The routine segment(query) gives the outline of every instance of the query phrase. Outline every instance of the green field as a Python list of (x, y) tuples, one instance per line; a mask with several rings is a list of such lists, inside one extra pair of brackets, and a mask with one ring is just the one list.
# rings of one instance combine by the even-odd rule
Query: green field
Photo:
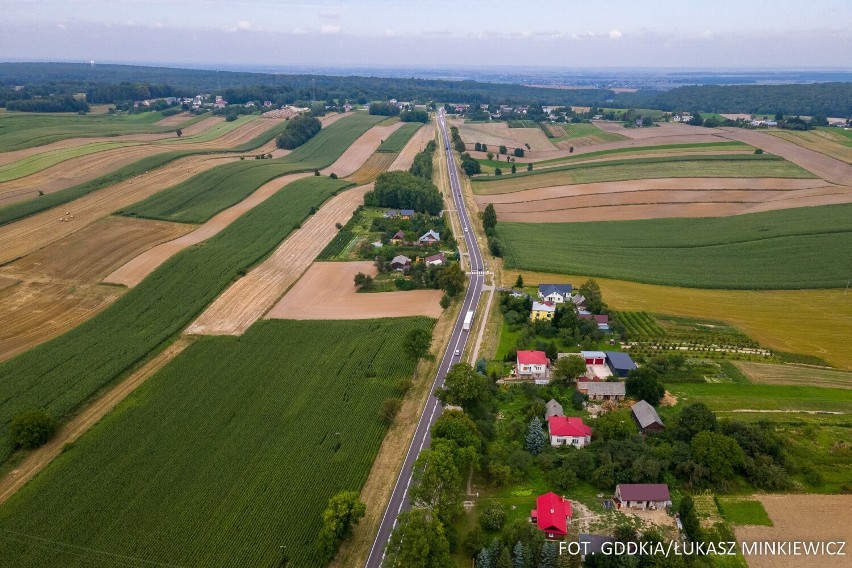
[(577, 274), (647, 283), (697, 288), (770, 289), (843, 288), (851, 275), (848, 263), (838, 262), (852, 247), (852, 205), (817, 206), (720, 218), (683, 218), (606, 222), (529, 224), (500, 222), (497, 229), (505, 248), (505, 265), (511, 268), (554, 273)]
[(50, 151), (37, 154), (0, 166), (0, 183), (29, 175), (70, 159), (112, 149), (139, 144), (132, 142), (96, 142), (78, 146)]
[(271, 140), (280, 134), (287, 123), (281, 123), (241, 145), (223, 150), (193, 150), (166, 152), (146, 157), (134, 163), (90, 181), (63, 190), (48, 194), (0, 208), (0, 226), (34, 214), (72, 201), (92, 192), (117, 183), (150, 170), (155, 169), (177, 159), (191, 155), (222, 152), (245, 152), (255, 149)]
[(751, 525), (774, 526), (762, 504), (757, 500), (733, 497), (716, 497), (721, 515), (730, 523), (734, 525)]
[(118, 213), (129, 216), (188, 223), (203, 223), (219, 212), (242, 200), (268, 181), (289, 173), (319, 169), (329, 166), (360, 136), (384, 117), (359, 113), (354, 113), (322, 130), (310, 140), (286, 156), (271, 160), (248, 160), (229, 163), (208, 170), (131, 206)]
[(178, 128), (184, 128), (210, 115), (205, 114), (190, 118), (181, 125), (166, 127), (156, 125), (164, 116), (159, 112), (149, 112), (131, 115), (94, 115), (84, 116), (78, 115), (30, 113), (3, 113), (0, 117), (0, 153), (44, 145), (68, 138), (81, 138), (130, 134), (174, 132)]
[(0, 462), (9, 455), (10, 446), (6, 427), (12, 417), (29, 408), (45, 408), (57, 417), (65, 417), (100, 389), (125, 374), (135, 365), (161, 348), (188, 325), (232, 281), (268, 255), (314, 208), (350, 184), (343, 180), (309, 177), (292, 183), (236, 220), (215, 237), (175, 255), (104, 311), (69, 332), (24, 353), (0, 365)]
[(583, 139), (589, 142), (597, 143), (614, 142), (628, 139), (626, 136), (605, 131), (590, 123), (569, 123), (555, 123), (553, 127), (560, 127), (566, 132), (566, 136), (551, 136), (552, 133), (545, 126), (544, 131), (554, 144), (564, 141), (569, 141)]
[(403, 340), (409, 329), (430, 329), (434, 321), (426, 318), (398, 318), (379, 320), (311, 322), (263, 321), (252, 327), (243, 337), (202, 337), (121, 404), (0, 509), (0, 566), (82, 567), (87, 566), (277, 566), (284, 545), (291, 566), (322, 567), (313, 547), (328, 498), (341, 490), (360, 491), (387, 429), (378, 412), (383, 399), (400, 395), (399, 380), (410, 377), (414, 368), (404, 354)]
[(401, 152), (404, 147), (414, 134), (424, 125), (418, 121), (411, 123), (405, 123), (382, 142), (376, 152), (394, 153)]
[(670, 153), (709, 152), (718, 150), (723, 151), (754, 151), (753, 147), (739, 141), (728, 141), (726, 142), (670, 144), (651, 146), (628, 147), (574, 154), (563, 158), (556, 158), (535, 162), (534, 166), (556, 165), (600, 158), (615, 155), (626, 155), (635, 154), (639, 156), (647, 154)]
[(782, 158), (768, 154), (756, 155), (735, 155), (714, 155), (651, 157), (588, 163), (572, 164), (527, 172), (521, 171), (513, 175), (478, 177), (472, 178), (472, 187), (475, 194), (501, 194), (549, 186), (643, 179), (666, 178), (736, 177), (741, 178), (815, 178), (813, 174)]
[[(774, 412), (783, 411), (796, 413), (801, 411), (820, 413), (839, 417), (843, 422), (849, 419), (844, 416), (852, 411), (852, 393), (849, 389), (818, 387), (723, 383), (679, 383), (666, 386), (677, 396), (680, 403), (702, 402), (725, 418), (748, 420), (772, 419)], [(783, 416), (786, 421), (791, 416)]]
[(506, 122), (509, 128), (538, 128), (538, 123), (534, 121), (530, 120), (511, 120)]

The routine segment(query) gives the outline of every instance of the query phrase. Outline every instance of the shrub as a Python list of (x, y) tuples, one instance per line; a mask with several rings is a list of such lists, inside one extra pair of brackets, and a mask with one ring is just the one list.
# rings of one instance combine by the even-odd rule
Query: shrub
[(501, 530), (505, 522), (506, 516), (506, 511), (502, 504), (496, 501), (492, 500), (486, 502), (481, 513), (479, 521), (483, 529), (491, 531), (497, 531)]
[(23, 412), (11, 420), (9, 424), (9, 434), (13, 448), (34, 449), (46, 443), (55, 433), (58, 428), (58, 423), (53, 417), (43, 410), (39, 409), (34, 409)]

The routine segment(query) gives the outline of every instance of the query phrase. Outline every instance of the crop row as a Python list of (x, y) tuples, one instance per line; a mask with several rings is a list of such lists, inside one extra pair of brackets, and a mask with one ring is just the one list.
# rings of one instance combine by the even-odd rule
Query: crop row
[(307, 142), (283, 158), (268, 160), (251, 160), (228, 163), (205, 171), (181, 183), (156, 194), (121, 211), (122, 215), (189, 223), (203, 223), (219, 212), (242, 200), (266, 182), (289, 173), (319, 169), (329, 166), (359, 137), (383, 118), (363, 113), (354, 113), (322, 130)]
[(322, 202), (348, 185), (346, 181), (309, 177), (292, 183), (238, 219), (216, 236), (202, 244), (177, 254), (106, 310), (67, 333), (0, 365), (0, 460), (5, 459), (10, 450), (6, 427), (11, 418), (29, 408), (46, 408), (57, 417), (65, 416), (101, 388), (120, 377), (136, 364), (165, 345), (178, 333), (235, 278), (267, 255)]
[(328, 498), (341, 490), (360, 491), (387, 429), (378, 416), (382, 399), (400, 395), (399, 384), (412, 374), (412, 363), (404, 356), (403, 339), (411, 328), (431, 329), (433, 321), (423, 317), (379, 320), (314, 322), (261, 321), (241, 337), (202, 337), (144, 385), (0, 509), (0, 541), (7, 565), (77, 567), (108, 564), (119, 557), (128, 565), (211, 566), (277, 566), (283, 550), (293, 566), (322, 567), (313, 547)]
[(661, 337), (665, 335), (665, 331), (659, 326), (654, 318), (646, 312), (634, 312), (626, 311), (617, 313), (618, 320), (624, 324), (628, 337), (632, 340)]
[(397, 153), (401, 151), (414, 134), (424, 125), (418, 122), (411, 123), (405, 123), (395, 131), (386, 139), (381, 144), (377, 150), (377, 152)]

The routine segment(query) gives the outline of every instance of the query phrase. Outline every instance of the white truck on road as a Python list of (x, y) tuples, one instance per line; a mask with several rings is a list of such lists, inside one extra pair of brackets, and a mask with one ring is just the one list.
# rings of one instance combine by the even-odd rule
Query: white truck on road
[(468, 331), (470, 330), (474, 315), (474, 311), (470, 310), (472, 311), (468, 311), (463, 322), (463, 330)]

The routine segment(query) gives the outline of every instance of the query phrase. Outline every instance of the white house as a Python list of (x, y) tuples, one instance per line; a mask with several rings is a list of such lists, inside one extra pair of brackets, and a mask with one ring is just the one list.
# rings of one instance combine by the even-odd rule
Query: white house
[(618, 508), (624, 507), (638, 509), (661, 509), (671, 505), (671, 501), (668, 484), (620, 484), (616, 486), (614, 500)]
[(432, 243), (440, 241), (440, 237), (439, 233), (435, 232), (434, 230), (430, 229), (428, 232), (421, 236), (418, 240), (421, 243)]
[(592, 429), (588, 425), (584, 424), (581, 418), (560, 416), (551, 416), (548, 420), (548, 427), (550, 438), (551, 446), (556, 447), (569, 445), (579, 448), (583, 447), (591, 442)]
[(533, 378), (536, 384), (546, 385), (550, 382), (549, 371), (549, 360), (543, 351), (522, 351), (517, 351), (517, 358), (516, 373), (519, 378)]
[(571, 284), (543, 284), (538, 286), (538, 295), (541, 300), (561, 304), (570, 301), (572, 293), (573, 287)]

